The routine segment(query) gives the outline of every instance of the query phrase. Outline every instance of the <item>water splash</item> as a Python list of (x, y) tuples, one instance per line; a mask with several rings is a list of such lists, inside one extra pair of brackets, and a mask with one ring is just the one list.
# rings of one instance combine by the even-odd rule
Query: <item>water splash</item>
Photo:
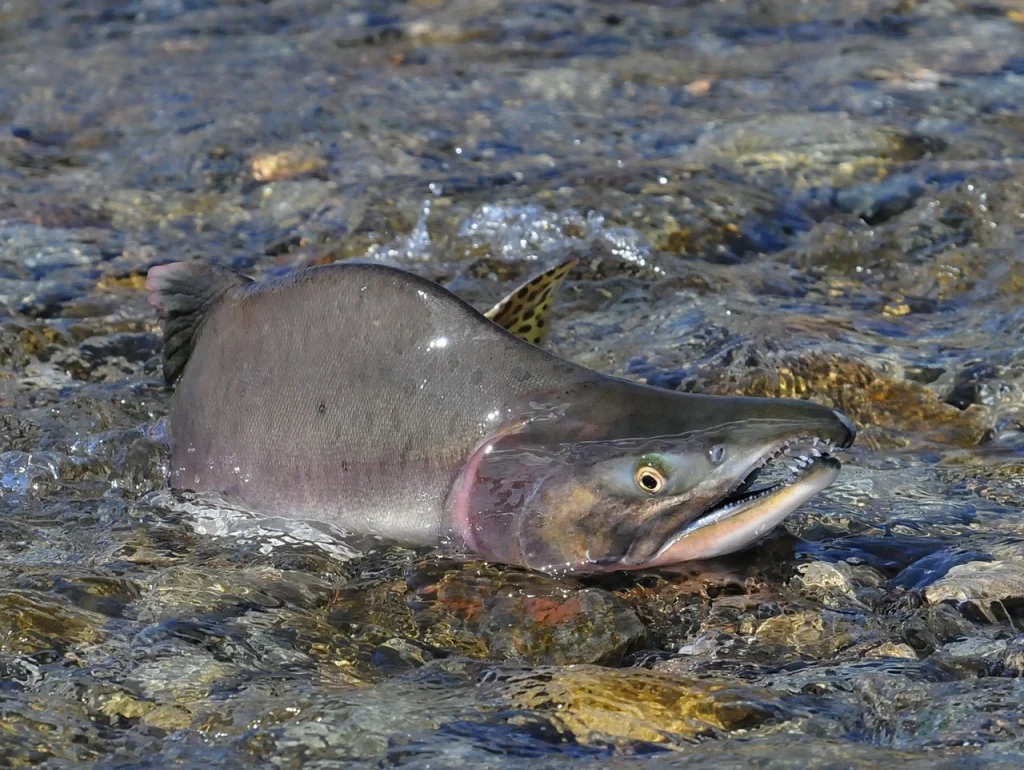
[(517, 205), (488, 203), (478, 208), (462, 224), (458, 233), (460, 237), (467, 238), (475, 248), (487, 247), (494, 256), (510, 261), (528, 260), (533, 261), (565, 256), (571, 252), (589, 251), (601, 247), (624, 260), (643, 266), (650, 263), (652, 249), (644, 236), (632, 228), (624, 226), (606, 227), (604, 214), (592, 211), (584, 215), (573, 209), (557, 212), (550, 211), (538, 205)]
[(189, 522), (197, 534), (230, 540), (238, 544), (254, 544), (260, 553), (268, 554), (280, 547), (299, 545), (313, 545), (336, 559), (347, 561), (364, 555), (365, 547), (360, 541), (359, 548), (349, 542), (347, 533), (320, 522), (259, 515), (215, 495), (184, 493), (163, 489), (148, 494), (139, 500), (139, 504), (161, 508), (172, 512), (188, 514)]

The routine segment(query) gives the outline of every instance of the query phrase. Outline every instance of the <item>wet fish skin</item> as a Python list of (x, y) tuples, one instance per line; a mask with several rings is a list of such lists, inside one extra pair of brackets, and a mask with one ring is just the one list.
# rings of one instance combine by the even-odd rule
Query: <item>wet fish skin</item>
[(204, 263), (177, 263), (150, 271), (151, 300), (163, 309), (166, 326), (197, 330), (187, 311), (168, 312), (167, 303), (196, 294), (195, 306), (204, 317), (186, 366), (177, 369), (184, 333), (169, 335), (167, 377), (177, 385), (171, 402), (171, 486), (219, 493), (259, 512), (319, 519), (353, 531), (376, 533), (414, 544), (436, 543), (447, 533), (442, 506), (455, 474), (473, 448), (492, 431), (511, 395), (562, 387), (578, 376), (575, 367), (558, 361), (485, 320), (474, 309), (434, 283), (391, 267), (349, 263), (316, 267), (264, 283), (254, 283)]
[[(776, 446), (804, 435), (820, 436), (841, 447), (853, 441), (850, 422), (828, 408), (803, 401), (702, 396), (672, 392), (602, 375), (550, 354), (514, 336), (438, 285), (397, 268), (340, 262), (260, 283), (199, 261), (153, 267), (146, 283), (166, 334), (165, 376), (175, 387), (170, 414), (171, 486), (218, 493), (260, 513), (327, 521), (349, 531), (379, 535), (413, 545), (453, 541), (489, 560), (548, 570), (637, 569), (655, 561), (671, 537), (743, 481), (752, 463)], [(652, 496), (635, 485), (634, 468), (650, 454), (666, 465), (668, 481), (663, 494)]]

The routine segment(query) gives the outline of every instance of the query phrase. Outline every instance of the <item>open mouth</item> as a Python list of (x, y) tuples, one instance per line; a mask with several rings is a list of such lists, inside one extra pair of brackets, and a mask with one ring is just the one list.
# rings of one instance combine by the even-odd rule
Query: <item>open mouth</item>
[[(685, 528), (681, 534), (724, 520), (750, 506), (754, 502), (765, 499), (811, 475), (821, 465), (839, 468), (839, 461), (833, 457), (834, 448), (830, 440), (814, 437), (791, 439), (764, 457), (730, 493), (710, 508), (703, 512)], [(761, 482), (755, 489), (754, 485), (757, 480)]]
[(839, 473), (840, 463), (833, 455), (835, 447), (829, 440), (816, 437), (800, 437), (790, 439), (766, 454), (728, 494), (698, 516), (666, 542), (654, 560), (654, 564), (666, 564), (694, 559), (709, 558), (742, 549), (774, 527), (791, 512), (833, 482)]

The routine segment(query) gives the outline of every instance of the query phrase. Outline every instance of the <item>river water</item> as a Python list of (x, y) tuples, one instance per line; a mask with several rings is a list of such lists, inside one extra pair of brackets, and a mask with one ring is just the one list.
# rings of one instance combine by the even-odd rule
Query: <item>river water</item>
[[(0, 0), (0, 764), (13, 767), (194, 768), (480, 767), (485, 768), (874, 768), (890, 762), (926, 769), (1024, 766), (1024, 355), (1024, 4), (1010, 0), (650, 1)], [(675, 572), (562, 580), (385, 546), (360, 554), (325, 532), (257, 525), (220, 505), (167, 491), (159, 333), (141, 283), (150, 265), (199, 256), (260, 276), (350, 257), (382, 259), (438, 280), (484, 310), (524, 277), (569, 256), (580, 257), (555, 306), (550, 349), (597, 369), (680, 390), (807, 397), (845, 410), (861, 431), (839, 479), (754, 550)]]

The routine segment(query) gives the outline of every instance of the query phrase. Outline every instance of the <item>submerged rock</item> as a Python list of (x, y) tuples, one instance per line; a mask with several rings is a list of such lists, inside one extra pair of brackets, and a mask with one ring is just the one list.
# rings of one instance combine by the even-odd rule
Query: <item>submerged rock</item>
[(681, 748), (694, 738), (736, 730), (749, 730), (787, 718), (787, 708), (777, 696), (767, 691), (719, 680), (665, 675), (638, 669), (612, 669), (582, 665), (563, 668), (543, 668), (510, 677), (495, 688), (499, 696), (517, 708), (528, 709), (544, 714), (559, 728), (573, 735), (582, 744), (606, 742), (620, 744), (642, 742)]
[(0, 220), (0, 266), (38, 277), (54, 269), (97, 264), (101, 259), (100, 249), (94, 244), (82, 241), (76, 231), (59, 228), (47, 228), (34, 225), (13, 223), (7, 224)]
[(822, 603), (826, 606), (835, 609), (854, 607), (863, 611), (869, 608), (859, 595), (863, 589), (876, 587), (882, 583), (882, 577), (870, 567), (854, 567), (845, 563), (814, 562), (798, 566), (798, 575), (793, 578), (790, 584), (804, 595)]
[(945, 576), (925, 588), (924, 595), (929, 603), (951, 602), (957, 606), (968, 608), (993, 624), (1000, 619), (1014, 623), (1014, 617), (1021, 617), (1021, 609), (1024, 605), (1024, 562), (994, 561), (990, 562), (974, 561), (952, 567)]
[[(1021, 349), (1024, 236), (1019, 3), (881, 2), (576, 3), (508, 2), (312, 3), (187, 0), (0, 4), (0, 766), (27, 767), (315, 768), (361, 766), (636, 770), (675, 768), (1017, 770), (1024, 765), (1021, 540), (1024, 535), (1024, 358)], [(203, 256), (255, 276), (283, 275), (301, 265), (364, 258), (401, 263), (486, 309), (526, 275), (570, 255), (580, 257), (556, 303), (550, 350), (599, 370), (693, 391), (810, 398), (845, 410), (861, 430), (839, 479), (754, 549), (678, 570), (562, 580), (374, 544), (366, 551), (311, 528), (286, 534), (221, 518), (215, 506), (146, 494), (164, 486), (166, 460), (158, 325), (146, 301), (145, 274), (152, 265)]]
[(844, 649), (868, 637), (869, 633), (862, 623), (857, 623), (856, 618), (829, 611), (820, 612), (806, 611), (788, 615), (781, 615), (767, 619), (759, 625), (755, 633), (757, 643), (777, 650), (781, 654), (795, 654), (800, 657), (820, 660), (831, 658)]
[(320, 171), (326, 167), (326, 161), (323, 157), (315, 148), (307, 147), (295, 147), (277, 152), (260, 154), (253, 157), (250, 162), (253, 179), (259, 182), (274, 182)]
[(887, 377), (864, 363), (836, 355), (806, 355), (794, 357), (787, 356), (747, 368), (706, 369), (698, 374), (693, 389), (720, 394), (734, 393), (759, 396), (810, 398), (842, 410), (858, 425), (858, 446), (874, 449), (901, 447), (917, 447), (928, 443), (966, 447), (976, 446), (985, 438), (993, 421), (987, 408), (974, 404), (963, 410), (944, 402), (935, 392), (917, 382)]
[(76, 646), (93, 644), (105, 637), (104, 625), (107, 619), (104, 615), (79, 609), (36, 591), (2, 591), (0, 595), (0, 650), (25, 654), (52, 653), (59, 654)]
[(595, 588), (580, 588), (568, 583), (533, 574), (487, 567), (476, 570), (468, 568), (443, 574), (437, 582), (417, 588), (418, 599), (428, 601), (436, 619), (479, 638), (485, 643), (488, 657), (504, 660), (520, 660), (538, 664), (591, 663), (615, 663), (645, 636), (645, 628), (627, 603), (608, 592)]

